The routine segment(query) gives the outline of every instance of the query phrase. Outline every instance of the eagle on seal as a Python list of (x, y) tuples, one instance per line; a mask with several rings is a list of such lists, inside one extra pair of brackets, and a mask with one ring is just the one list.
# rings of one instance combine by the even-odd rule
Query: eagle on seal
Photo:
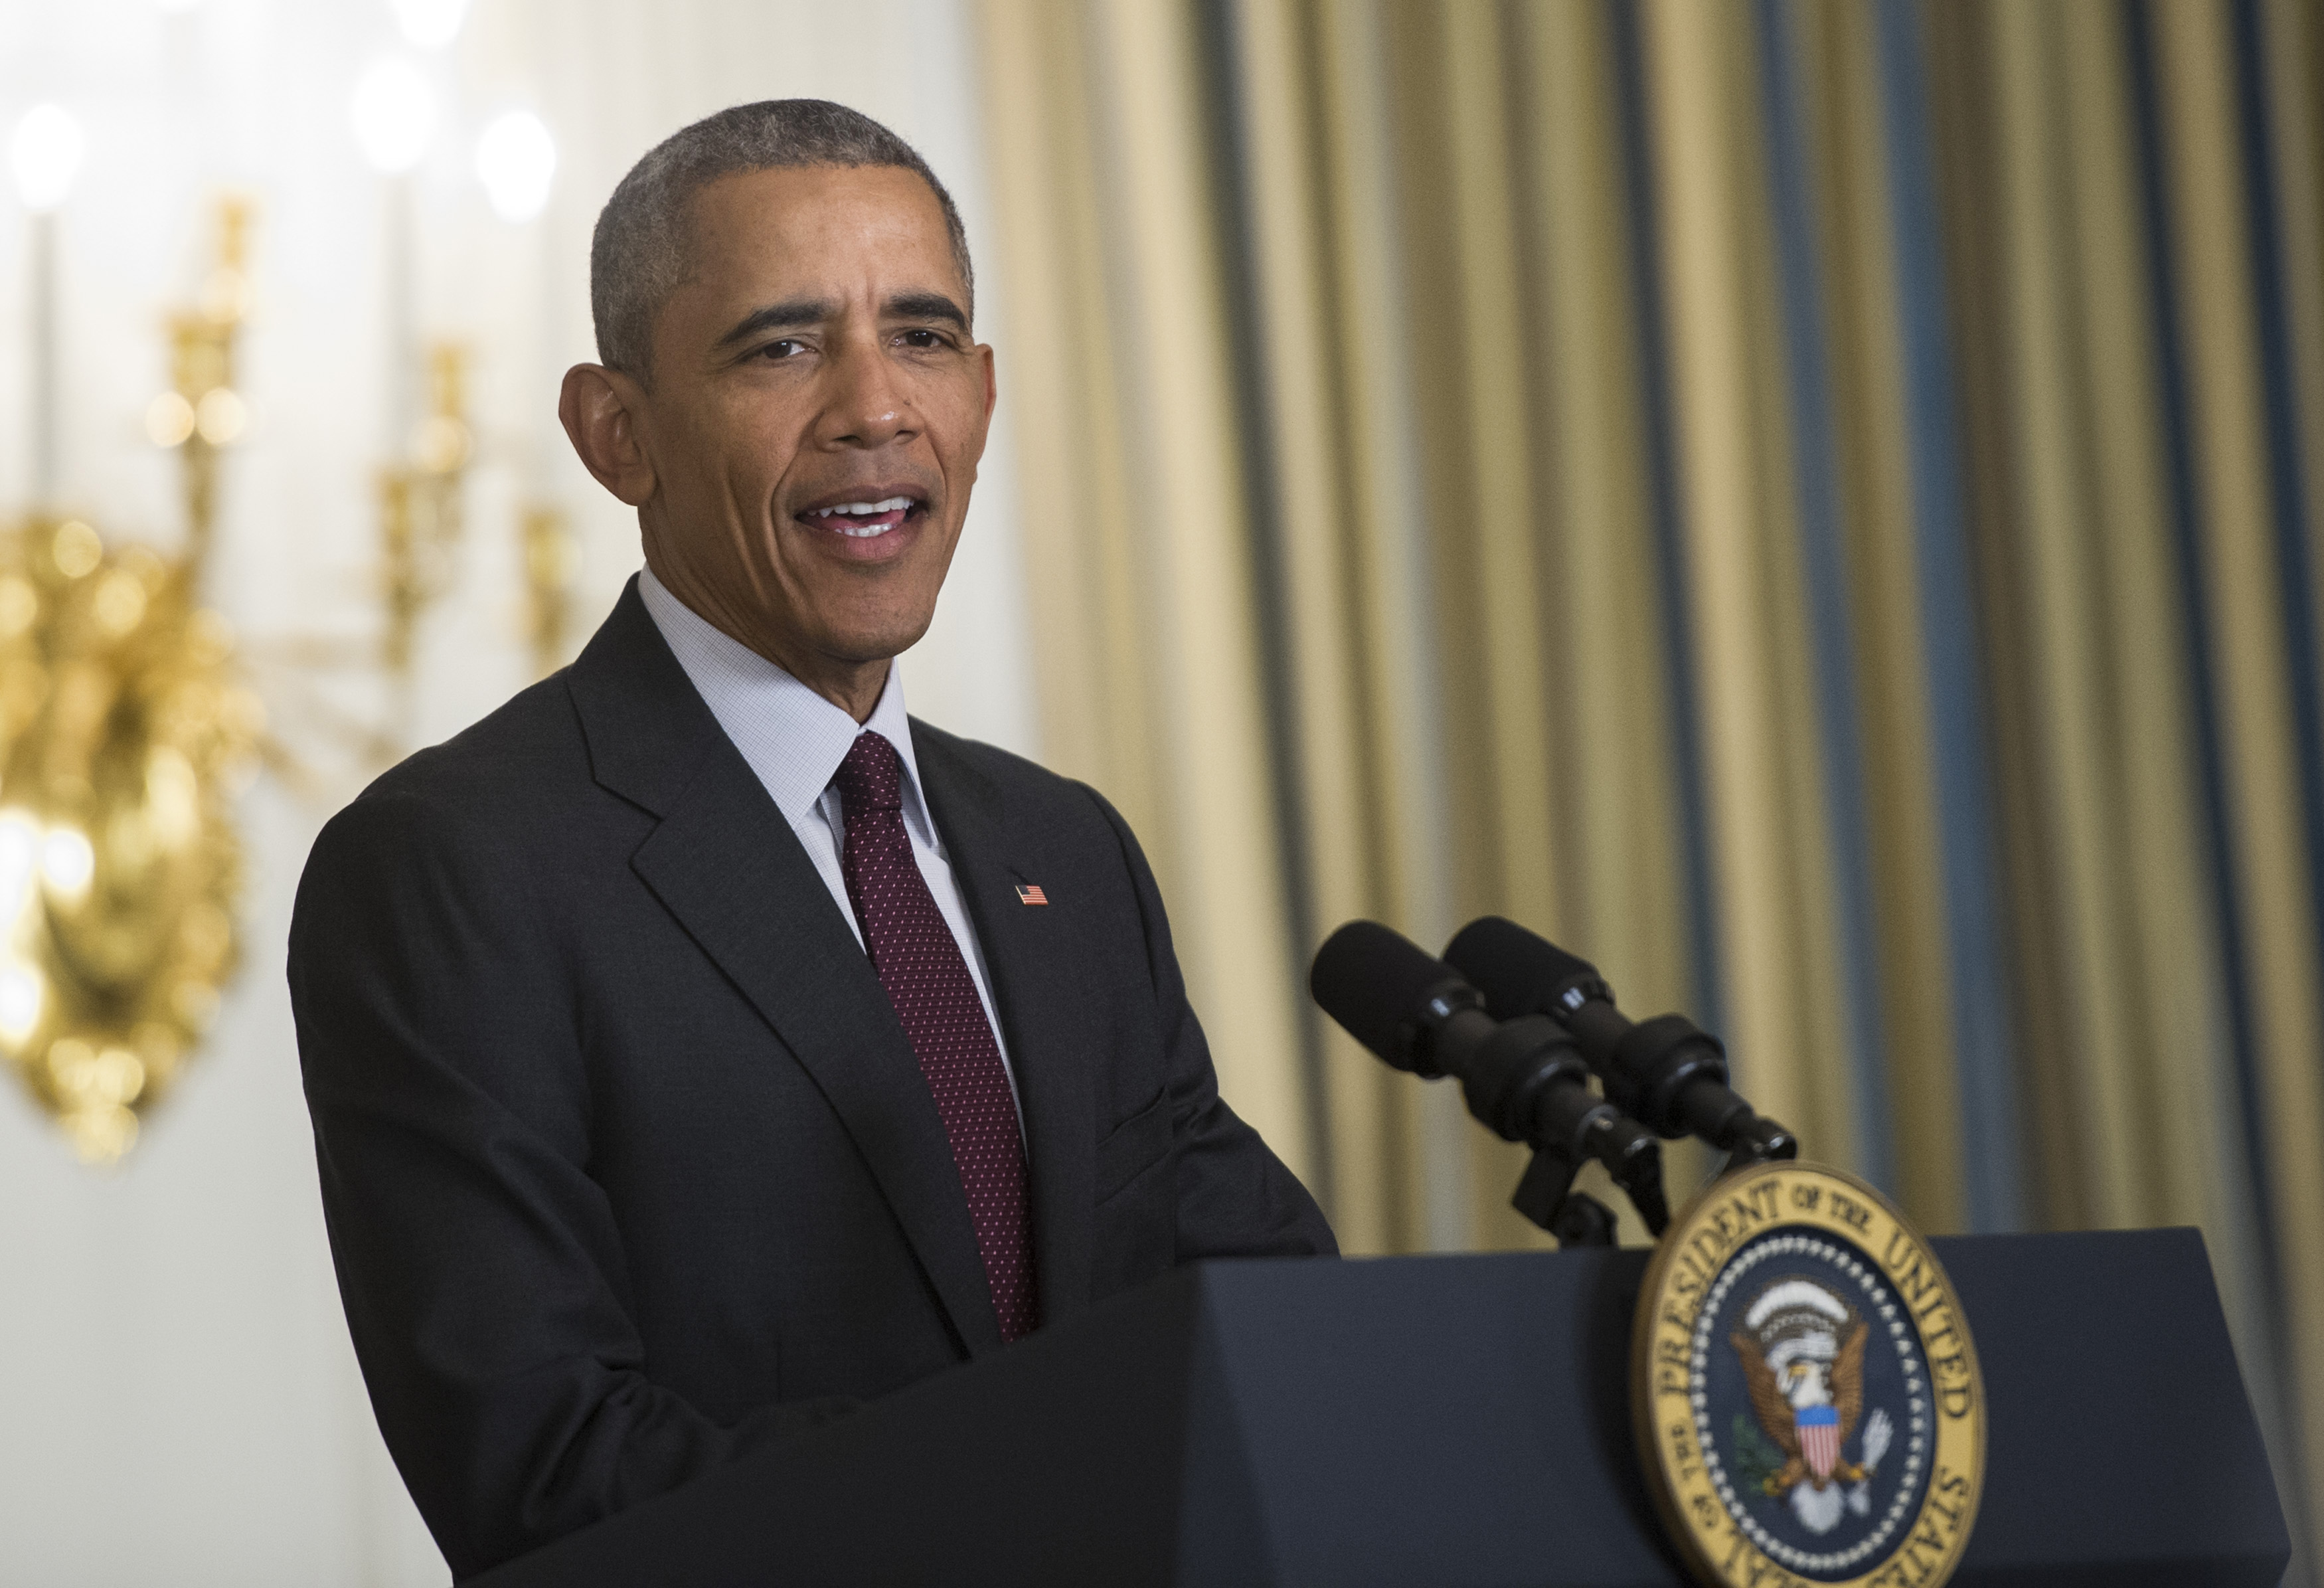
[(1860, 1420), (1863, 1405), (1862, 1372), (1868, 1327), (1856, 1311), (1820, 1283), (1801, 1277), (1773, 1280), (1755, 1298), (1730, 1340), (1744, 1367), (1750, 1401), (1761, 1427), (1786, 1459), (1781, 1468), (1763, 1480), (1762, 1488), (1771, 1498), (1793, 1500), (1803, 1520), (1820, 1533), (1838, 1520), (1840, 1496), (1828, 1491), (1836, 1484), (1863, 1484), (1880, 1457), (1868, 1448), (1866, 1465), (1849, 1463), (1840, 1454)]

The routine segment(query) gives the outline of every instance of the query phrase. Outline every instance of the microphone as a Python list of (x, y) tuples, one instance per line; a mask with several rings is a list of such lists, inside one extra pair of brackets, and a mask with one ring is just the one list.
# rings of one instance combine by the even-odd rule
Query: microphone
[[(1516, 1198), (1520, 1210), (1564, 1239), (1590, 1239), (1579, 1223), (1558, 1223), (1560, 1211), (1588, 1199), (1567, 1196), (1575, 1169), (1588, 1158), (1603, 1163), (1655, 1235), (1667, 1224), (1655, 1138), (1588, 1089), (1589, 1066), (1571, 1037), (1554, 1021), (1534, 1011), (1505, 1022), (1488, 1014), (1484, 997), (1455, 971), (1385, 925), (1358, 919), (1342, 927), (1319, 948), (1311, 969), (1310, 990), (1316, 1002), (1363, 1046), (1392, 1066), (1427, 1078), (1457, 1076), (1472, 1115), (1505, 1139), (1535, 1146), (1537, 1157)], [(1610, 1216), (1597, 1209), (1607, 1226), (1593, 1233), (1610, 1244)]]
[(1571, 1033), (1615, 1106), (1667, 1140), (1692, 1135), (1745, 1162), (1794, 1159), (1799, 1149), (1795, 1135), (1778, 1122), (1759, 1114), (1727, 1085), (1729, 1071), (1722, 1044), (1682, 1016), (1669, 1013), (1634, 1025), (1616, 1009), (1611, 990), (1590, 964), (1502, 917), (1486, 916), (1466, 926), (1446, 947), (1445, 961), (1483, 994), (1487, 1011), (1499, 1020), (1546, 1013)]

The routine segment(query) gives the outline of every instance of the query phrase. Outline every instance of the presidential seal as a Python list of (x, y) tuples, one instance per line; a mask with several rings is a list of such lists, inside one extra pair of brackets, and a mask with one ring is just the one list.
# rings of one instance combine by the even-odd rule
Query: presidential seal
[(1947, 1277), (1924, 1242), (1879, 1194), (1852, 1176), (1815, 1165), (1779, 1162), (1750, 1167), (1717, 1180), (1664, 1236), (1648, 1268), (1634, 1325), (1632, 1411), (1648, 1485), (1671, 1537), (1699, 1581), (1711, 1588), (1773, 1588), (1794, 1583), (1846, 1584), (1852, 1588), (1937, 1588), (1952, 1575), (1977, 1513), (1984, 1460), (1984, 1391), (1969, 1330)]

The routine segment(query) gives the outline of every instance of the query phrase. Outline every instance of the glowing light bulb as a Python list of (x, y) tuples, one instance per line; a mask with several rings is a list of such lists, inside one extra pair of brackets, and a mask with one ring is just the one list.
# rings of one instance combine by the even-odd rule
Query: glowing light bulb
[(221, 386), (206, 392), (196, 408), (196, 427), (204, 440), (216, 447), (228, 446), (244, 431), (248, 419), (247, 407), (243, 399), (230, 388)]
[(21, 199), (29, 210), (42, 212), (56, 209), (69, 194), (80, 169), (86, 147), (82, 128), (71, 115), (55, 104), (42, 104), (26, 112), (18, 124), (10, 144), (10, 160)]
[(437, 51), (451, 43), (460, 32), (468, 6), (468, 0), (391, 0), (399, 24), (407, 41), (416, 48)]
[(180, 392), (169, 391), (158, 394), (149, 406), (144, 419), (148, 438), (158, 447), (171, 448), (183, 444), (194, 432), (198, 422), (197, 409)]
[(506, 222), (521, 223), (536, 217), (545, 206), (557, 162), (556, 144), (540, 117), (525, 111), (512, 111), (497, 117), (485, 129), (478, 142), (475, 161), (477, 175), (495, 212)]
[(94, 852), (88, 837), (77, 828), (61, 826), (51, 828), (42, 844), (41, 872), (51, 890), (70, 900), (87, 892), (94, 872)]
[(368, 162), (383, 175), (405, 172), (416, 166), (425, 152), (435, 123), (435, 97), (425, 78), (410, 61), (390, 57), (371, 66), (358, 81), (350, 103), (350, 124)]
[(17, 959), (0, 965), (0, 1040), (11, 1048), (19, 1048), (39, 1025), (45, 1000), (44, 980), (34, 967)]

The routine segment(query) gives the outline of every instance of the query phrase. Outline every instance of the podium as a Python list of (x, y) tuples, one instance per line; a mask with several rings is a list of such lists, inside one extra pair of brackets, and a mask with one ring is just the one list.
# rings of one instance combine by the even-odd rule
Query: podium
[[(591, 1588), (599, 1584), (1059, 1584), (1443, 1588), (1675, 1588), (1685, 1582), (1654, 1519), (1630, 1435), (1628, 1343), (1646, 1252), (1581, 1250), (1537, 1254), (1206, 1264), (1182, 1270), (975, 1365), (937, 1376), (478, 1577), (472, 1588)], [(2177, 1231), (1946, 1239), (1934, 1242), (1976, 1334), (1990, 1425), (1983, 1504), (1956, 1583), (1966, 1588), (2277, 1584), (2289, 1560), (2289, 1536), (2199, 1234)]]

